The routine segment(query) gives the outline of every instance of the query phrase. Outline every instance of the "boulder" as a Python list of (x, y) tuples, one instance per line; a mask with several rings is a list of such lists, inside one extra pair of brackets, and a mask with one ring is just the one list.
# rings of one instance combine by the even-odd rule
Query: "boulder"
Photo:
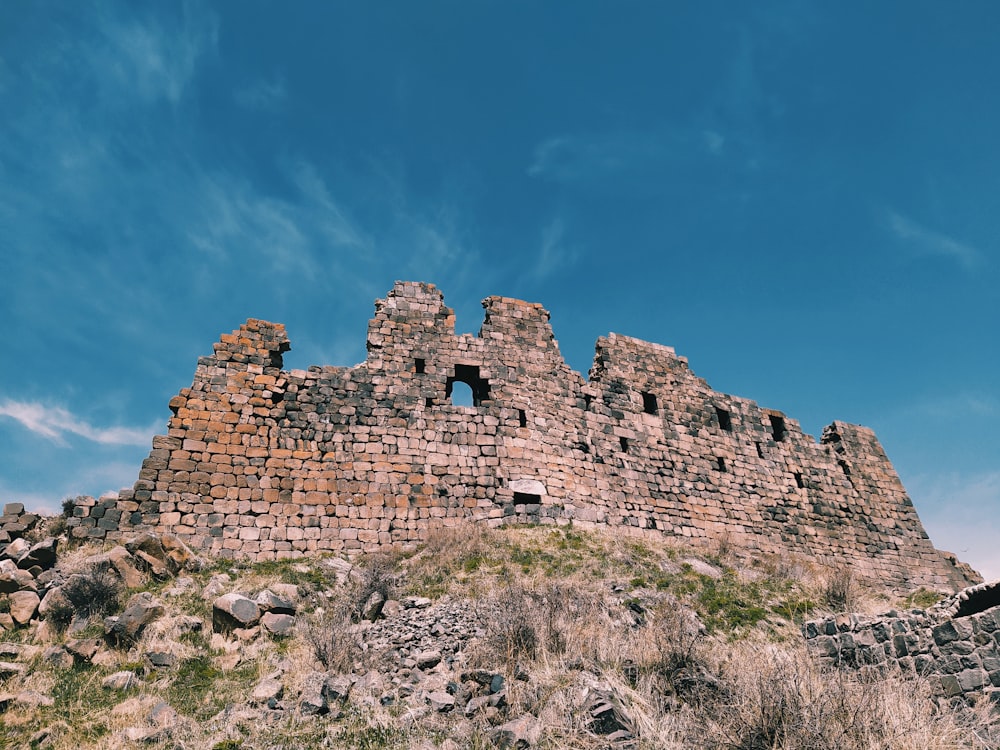
[(0, 661), (0, 679), (4, 679), (16, 675), (20, 675), (26, 670), (22, 665), (10, 662)]
[(302, 715), (307, 716), (323, 715), (329, 712), (329, 706), (324, 688), (326, 679), (326, 674), (318, 672), (311, 672), (304, 678), (299, 698), (299, 710)]
[(493, 731), (491, 736), (495, 744), (500, 748), (514, 748), (518, 750), (522, 750), (536, 746), (541, 738), (543, 726), (539, 719), (530, 714), (525, 714), (504, 724)]
[(18, 559), (17, 563), (19, 568), (27, 570), (37, 567), (43, 570), (48, 570), (55, 564), (57, 557), (56, 551), (57, 547), (57, 540), (53, 537), (48, 537), (34, 545), (23, 555)]
[(251, 703), (257, 705), (270, 705), (278, 700), (282, 697), (284, 690), (284, 686), (279, 680), (271, 678), (265, 678), (256, 685), (251, 694)]
[(286, 636), (291, 633), (295, 625), (295, 617), (288, 614), (277, 614), (270, 612), (266, 612), (261, 619), (261, 623), (264, 629), (273, 635), (282, 636)]
[(268, 589), (265, 589), (256, 596), (254, 600), (262, 612), (268, 612), (276, 614), (293, 615), (296, 613), (296, 607), (292, 602)]
[(28, 571), (19, 569), (13, 561), (9, 560), (0, 560), (0, 593), (10, 593), (22, 590), (36, 590), (37, 588), (34, 578)]
[(361, 615), (362, 619), (372, 622), (376, 621), (380, 617), (386, 600), (384, 595), (378, 591), (374, 591), (368, 598), (363, 605), (361, 609)]
[(10, 542), (0, 553), (0, 559), (7, 559), (15, 562), (29, 552), (31, 546), (29, 542), (23, 538), (17, 538)]
[(119, 617), (110, 617), (105, 619), (105, 633), (110, 641), (117, 644), (130, 644), (138, 640), (142, 631), (147, 625), (163, 616), (166, 612), (164, 605), (149, 592), (141, 592), (130, 599), (126, 608)]
[(37, 594), (33, 591), (20, 591), (9, 594), (10, 611), (9, 613), (16, 624), (23, 626), (28, 624), (37, 612), (40, 600)]
[(202, 567), (202, 563), (192, 550), (173, 534), (165, 533), (160, 536), (160, 541), (164, 554), (164, 559), (171, 573), (176, 574), (183, 570), (198, 570)]
[(442, 659), (442, 655), (440, 650), (435, 649), (420, 652), (415, 655), (416, 666), (423, 670), (428, 670), (438, 665)]
[(65, 650), (76, 659), (85, 662), (90, 662), (100, 648), (101, 642), (97, 639), (68, 639), (65, 644)]
[(433, 710), (440, 713), (450, 712), (454, 708), (455, 702), (454, 696), (442, 691), (432, 691), (426, 695), (426, 700)]
[(140, 680), (138, 676), (132, 671), (119, 671), (108, 676), (102, 682), (102, 688), (109, 690), (122, 691), (138, 687)]
[(221, 633), (229, 633), (235, 630), (251, 628), (260, 621), (261, 614), (260, 609), (256, 603), (247, 597), (237, 593), (228, 593), (216, 599), (213, 604), (213, 631)]

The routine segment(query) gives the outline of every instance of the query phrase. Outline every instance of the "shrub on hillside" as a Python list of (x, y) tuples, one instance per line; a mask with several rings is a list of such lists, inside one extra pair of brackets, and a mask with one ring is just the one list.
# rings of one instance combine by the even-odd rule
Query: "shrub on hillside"
[(89, 571), (72, 575), (59, 589), (60, 595), (47, 614), (47, 618), (58, 625), (65, 626), (75, 619), (85, 619), (95, 616), (103, 617), (117, 612), (121, 605), (122, 585), (119, 579), (107, 569), (95, 568)]

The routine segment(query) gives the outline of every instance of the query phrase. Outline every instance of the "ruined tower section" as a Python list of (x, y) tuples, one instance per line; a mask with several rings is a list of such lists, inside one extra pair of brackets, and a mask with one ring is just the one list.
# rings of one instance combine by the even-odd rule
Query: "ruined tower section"
[(471, 520), (492, 525), (514, 522), (615, 526), (637, 533), (684, 537), (690, 544), (731, 545), (855, 567), (861, 573), (902, 586), (929, 585), (954, 589), (976, 581), (976, 574), (932, 547), (898, 478), (871, 430), (835, 421), (817, 443), (790, 418), (745, 399), (715, 392), (671, 348), (613, 334), (599, 340), (588, 381), (565, 364), (542, 306), (500, 296), (484, 299), (484, 322), (478, 336), (455, 333), (455, 317), (433, 285), (400, 281), (377, 306), (367, 329), (367, 360), (356, 366), (282, 370), (282, 355), (290, 346), (283, 326), (252, 319), (215, 345), (214, 355), (200, 359), (192, 385), (172, 400), (167, 434), (157, 437), (133, 489), (78, 509), (71, 523), (75, 536), (116, 538), (142, 527), (173, 532), (198, 549), (223, 557), (279, 558), (325, 551), (368, 550), (419, 543), (432, 528)]

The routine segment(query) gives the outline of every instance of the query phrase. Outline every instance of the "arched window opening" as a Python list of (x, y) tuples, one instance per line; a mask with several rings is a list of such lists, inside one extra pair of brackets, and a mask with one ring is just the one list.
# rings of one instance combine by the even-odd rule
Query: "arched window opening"
[(450, 384), (448, 396), (452, 405), (457, 406), (475, 406), (472, 387), (462, 381), (455, 381)]
[(455, 368), (455, 374), (447, 379), (446, 386), (446, 396), (454, 406), (480, 406), (489, 399), (489, 385), (488, 381), (480, 377), (479, 367), (475, 365), (467, 365), (457, 364)]

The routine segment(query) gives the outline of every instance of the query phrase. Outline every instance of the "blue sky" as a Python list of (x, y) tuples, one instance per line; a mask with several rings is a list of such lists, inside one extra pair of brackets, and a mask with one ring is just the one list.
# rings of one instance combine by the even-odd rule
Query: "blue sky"
[(372, 304), (399, 279), (432, 281), (457, 311), (459, 331), (479, 330), (482, 297), (498, 294), (544, 303), (567, 362), (586, 374), (596, 338), (612, 331), (674, 346), (713, 387), (783, 410), (814, 435), (835, 418), (868, 425), (881, 437), (937, 546), (954, 551), (991, 577), (1000, 576), (1000, 357), (998, 353), (1000, 216), (1000, 6), (993, 2), (821, 3), (504, 2), (92, 3), (0, 3), (0, 312), (8, 340), (0, 373), (0, 498), (54, 511), (64, 497), (131, 486), (154, 433), (164, 431), (170, 396), (190, 384), (197, 358), (249, 316), (284, 322), (292, 342), (288, 367), (361, 362)]

